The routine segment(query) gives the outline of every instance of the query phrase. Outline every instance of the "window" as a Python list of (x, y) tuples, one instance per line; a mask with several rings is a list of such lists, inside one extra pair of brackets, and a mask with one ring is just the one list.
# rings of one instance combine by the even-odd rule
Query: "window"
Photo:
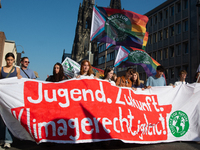
[(165, 14), (165, 19), (169, 18), (168, 17), (168, 9), (166, 9), (164, 10)]
[(156, 60), (157, 58), (157, 52), (154, 52), (152, 57)]
[(188, 54), (189, 51), (188, 42), (185, 42), (184, 45), (184, 53), (187, 54)]
[(162, 60), (162, 50), (159, 50), (158, 53), (158, 58), (156, 59), (161, 60)]
[(98, 65), (101, 64), (105, 63), (105, 56), (98, 58)]
[(183, 67), (183, 71), (184, 70), (188, 73), (189, 72), (188, 67), (188, 65), (184, 65)]
[(158, 39), (159, 41), (163, 40), (163, 33), (164, 32), (160, 31), (158, 33)]
[(107, 54), (106, 62), (107, 60), (107, 62), (113, 60), (114, 60), (114, 52), (110, 52), (112, 53)]
[(174, 57), (174, 46), (173, 46), (171, 47), (170, 48), (170, 57)]
[(164, 32), (165, 34), (164, 35), (166, 40), (168, 37), (168, 28), (166, 28), (165, 30), (164, 28)]
[(170, 9), (170, 16), (174, 16), (174, 6), (171, 6)]
[(150, 26), (152, 26), (152, 16), (149, 20)]
[(177, 44), (176, 47), (176, 54), (178, 57), (181, 53), (181, 44)]
[(149, 35), (149, 44), (152, 44), (152, 35)]
[(177, 13), (181, 12), (181, 3), (179, 1), (176, 5), (177, 11)]
[(168, 69), (165, 69), (165, 76), (167, 80), (168, 78)]
[(110, 61), (110, 54), (111, 53), (107, 54), (106, 58), (106, 62)]
[(164, 59), (168, 59), (168, 48), (165, 48), (164, 51)]
[(184, 32), (188, 31), (188, 20), (184, 20), (186, 21), (183, 21), (184, 29), (183, 30)]
[(170, 78), (173, 79), (174, 79), (174, 68), (170, 68)]
[(162, 11), (160, 12), (159, 13), (159, 21), (162, 21), (163, 19)]
[(111, 53), (110, 54), (110, 60), (114, 60), (115, 58), (115, 51)]
[(154, 33), (153, 36), (153, 42), (156, 43), (157, 41), (157, 33)]
[(154, 24), (157, 24), (157, 15), (155, 15), (154, 18)]
[(177, 26), (177, 34), (181, 34), (181, 23), (178, 23)]
[(106, 44), (103, 44), (98, 47), (98, 52), (100, 53), (106, 50)]
[(85, 27), (87, 30), (88, 26), (88, 22), (86, 21)]
[(184, 0), (183, 3), (183, 8), (186, 9), (188, 8), (188, 0)]
[(170, 36), (174, 36), (174, 26), (171, 26), (170, 29)]
[(175, 72), (176, 80), (179, 80), (179, 73), (181, 69), (180, 65), (178, 68), (177, 66)]

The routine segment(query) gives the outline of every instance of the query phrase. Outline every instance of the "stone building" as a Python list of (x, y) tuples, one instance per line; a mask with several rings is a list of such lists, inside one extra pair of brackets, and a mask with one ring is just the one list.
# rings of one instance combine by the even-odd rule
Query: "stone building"
[[(200, 52), (199, 45), (199, 15), (200, 15), (198, 6), (196, 0), (167, 0), (167, 1), (158, 6), (145, 14), (149, 19), (147, 26), (147, 30), (149, 33), (149, 39), (146, 47), (146, 51), (156, 60), (162, 65), (166, 68), (165, 74), (167, 80), (167, 84), (172, 83), (178, 80), (179, 76), (177, 75), (182, 68), (188, 72), (187, 78), (187, 82), (192, 82), (197, 69), (200, 62), (199, 60), (200, 55), (199, 50)], [(139, 66), (138, 70), (140, 73), (142, 79), (145, 80), (146, 74), (143, 69)]]
[[(72, 49), (72, 59), (78, 62), (82, 60), (82, 59), (88, 55), (89, 48), (90, 44), (90, 35), (92, 16), (93, 8), (95, 1), (93, 0), (83, 0), (83, 2), (82, 4), (80, 3), (78, 14), (78, 17), (76, 29), (74, 41)], [(91, 51), (93, 54), (96, 50), (97, 52), (97, 43), (91, 42)]]

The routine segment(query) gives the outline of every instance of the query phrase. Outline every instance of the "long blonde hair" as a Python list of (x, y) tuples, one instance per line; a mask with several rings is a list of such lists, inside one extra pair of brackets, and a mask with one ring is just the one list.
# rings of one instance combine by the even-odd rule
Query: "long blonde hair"
[[(136, 87), (140, 86), (140, 82), (139, 73), (136, 71), (132, 71), (134, 72), (132, 73), (137, 75), (136, 83)], [(132, 81), (134, 84), (133, 78), (132, 76)]]

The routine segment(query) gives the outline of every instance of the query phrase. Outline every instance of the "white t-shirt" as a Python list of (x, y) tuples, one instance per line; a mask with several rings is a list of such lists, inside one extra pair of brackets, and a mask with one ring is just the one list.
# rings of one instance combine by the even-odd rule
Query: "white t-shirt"
[(111, 85), (116, 86), (116, 83), (113, 81), (109, 81)]
[(183, 81), (177, 81), (177, 83), (176, 81), (174, 85), (177, 86), (183, 84), (189, 84), (187, 82)]
[[(92, 73), (89, 77), (89, 75), (80, 75), (80, 77), (78, 78), (83, 79), (94, 79), (94, 75)], [(77, 76), (78, 76), (78, 75), (77, 74)]]

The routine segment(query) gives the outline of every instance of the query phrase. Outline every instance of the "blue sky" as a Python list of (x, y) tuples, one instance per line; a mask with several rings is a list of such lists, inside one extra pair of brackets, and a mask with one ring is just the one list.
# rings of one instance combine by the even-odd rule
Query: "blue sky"
[[(0, 10), (0, 31), (3, 31), (5, 33), (7, 40), (15, 41), (17, 45), (21, 45), (24, 47), (17, 46), (17, 51), (20, 52), (24, 49), (25, 53), (21, 57), (28, 56), (30, 61), (29, 68), (38, 72), (39, 76), (38, 80), (45, 80), (47, 76), (52, 74), (54, 64), (61, 61), (64, 48), (67, 53), (71, 53), (73, 41), (74, 41), (75, 32), (77, 20), (78, 9), (80, 4), (84, 0), (17, 0), (1, 0), (2, 7)], [(141, 14), (144, 14), (167, 0), (121, 0), (122, 8)], [(95, 0), (95, 4), (99, 6), (106, 7), (110, 5), (110, 0)]]

